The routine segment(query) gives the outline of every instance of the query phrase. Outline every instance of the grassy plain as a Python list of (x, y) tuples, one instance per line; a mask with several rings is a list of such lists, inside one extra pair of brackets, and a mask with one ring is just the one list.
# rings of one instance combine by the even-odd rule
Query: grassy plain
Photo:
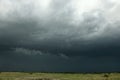
[(94, 73), (73, 73), (75, 74), (69, 73), (32, 73), (18, 72), (0, 72), (0, 80), (120, 80), (120, 73), (98, 73), (100, 74)]

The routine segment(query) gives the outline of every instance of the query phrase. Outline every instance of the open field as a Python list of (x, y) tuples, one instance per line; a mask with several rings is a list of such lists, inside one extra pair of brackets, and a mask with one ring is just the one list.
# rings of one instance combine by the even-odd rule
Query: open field
[(90, 74), (88, 73), (84, 74), (80, 73), (82, 74), (78, 74), (64, 73), (30, 73), (16, 72), (1, 72), (0, 75), (0, 80), (120, 80), (120, 73), (106, 73), (94, 74)]

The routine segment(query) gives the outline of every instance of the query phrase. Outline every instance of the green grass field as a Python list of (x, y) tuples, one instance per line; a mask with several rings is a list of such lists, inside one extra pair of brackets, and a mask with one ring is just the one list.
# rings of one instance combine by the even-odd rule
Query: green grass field
[(77, 74), (63, 73), (29, 73), (15, 72), (1, 72), (0, 75), (0, 80), (120, 80), (120, 73), (108, 73), (110, 74), (106, 73), (94, 74), (90, 74), (88, 73), (84, 74), (80, 73), (82, 74)]

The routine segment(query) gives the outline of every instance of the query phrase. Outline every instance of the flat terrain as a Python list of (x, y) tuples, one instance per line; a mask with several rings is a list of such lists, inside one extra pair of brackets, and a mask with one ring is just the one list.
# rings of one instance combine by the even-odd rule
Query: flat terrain
[(84, 74), (80, 73), (82, 74), (78, 74), (64, 73), (31, 73), (17, 72), (1, 72), (0, 75), (0, 80), (120, 80), (120, 73), (106, 73), (94, 74), (90, 74), (88, 73)]

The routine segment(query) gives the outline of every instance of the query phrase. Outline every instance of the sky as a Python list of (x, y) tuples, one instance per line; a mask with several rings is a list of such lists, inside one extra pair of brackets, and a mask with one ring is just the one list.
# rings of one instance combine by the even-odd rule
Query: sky
[(29, 71), (52, 72), (120, 72), (120, 44), (119, 42), (120, 38), (119, 33), (120, 35), (120, 1), (118, 0), (0, 0), (0, 71)]

